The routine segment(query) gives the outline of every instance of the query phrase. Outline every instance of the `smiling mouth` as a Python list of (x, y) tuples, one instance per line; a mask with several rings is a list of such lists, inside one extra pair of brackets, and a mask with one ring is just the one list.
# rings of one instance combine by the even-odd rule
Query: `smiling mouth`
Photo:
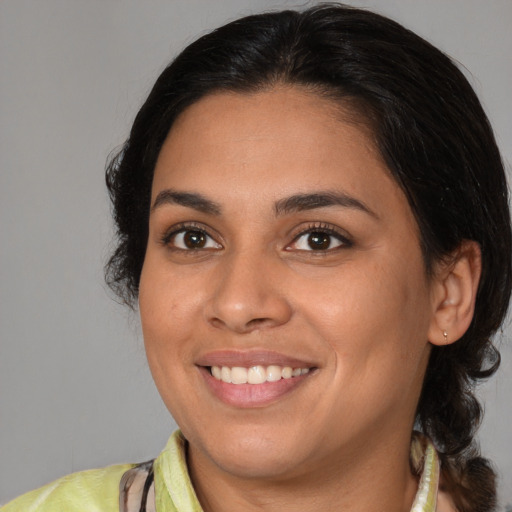
[(277, 382), (281, 380), (288, 380), (308, 374), (312, 369), (308, 367), (299, 368), (301, 367), (294, 368), (287, 366), (272, 365), (266, 366), (258, 365), (247, 368), (238, 366), (231, 367), (225, 366), (213, 366), (209, 367), (210, 373), (215, 379), (225, 383), (238, 385), (245, 384), (262, 384), (266, 382)]
[(225, 351), (211, 354), (199, 360), (197, 365), (209, 390), (215, 397), (229, 406), (240, 409), (268, 407), (299, 389), (317, 373), (318, 367), (290, 357), (266, 351), (241, 352)]

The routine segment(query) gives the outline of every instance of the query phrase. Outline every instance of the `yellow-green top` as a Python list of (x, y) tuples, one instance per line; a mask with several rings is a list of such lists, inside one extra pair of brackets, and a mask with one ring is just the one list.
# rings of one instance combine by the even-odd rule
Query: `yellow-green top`
[[(132, 464), (112, 466), (102, 469), (79, 472), (64, 477), (39, 489), (29, 492), (0, 508), (1, 512), (119, 512), (120, 481), (124, 474), (136, 466)], [(196, 496), (188, 474), (185, 453), (185, 441), (180, 431), (176, 431), (171, 436), (166, 447), (154, 463), (154, 473), (155, 491), (154, 500), (157, 512), (203, 512)], [(411, 512), (435, 512), (437, 490), (439, 478), (439, 462), (433, 445), (425, 438), (414, 436), (411, 448), (412, 463), (421, 471), (420, 485)]]

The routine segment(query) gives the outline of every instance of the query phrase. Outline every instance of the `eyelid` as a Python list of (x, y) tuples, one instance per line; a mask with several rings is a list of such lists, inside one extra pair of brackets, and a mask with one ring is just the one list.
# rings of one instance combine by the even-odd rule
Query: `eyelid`
[[(350, 236), (343, 230), (337, 226), (323, 222), (313, 222), (304, 227), (297, 233), (293, 235), (293, 241), (284, 249), (289, 251), (294, 250), (302, 252), (309, 252), (319, 254), (325, 254), (343, 248), (351, 247), (353, 243)], [(314, 250), (294, 249), (290, 247), (297, 242), (301, 237), (315, 232), (324, 233), (335, 238), (341, 242), (341, 245), (324, 250)]]
[[(187, 252), (193, 252), (193, 249), (188, 250), (172, 246), (171, 242), (174, 237), (180, 233), (188, 231), (197, 231), (202, 233), (214, 241), (222, 249), (222, 243), (218, 241), (220, 237), (216, 234), (212, 234), (213, 229), (201, 223), (194, 221), (186, 221), (173, 225), (164, 232), (160, 239), (161, 244), (172, 250)], [(212, 248), (206, 248), (205, 250), (209, 250)]]

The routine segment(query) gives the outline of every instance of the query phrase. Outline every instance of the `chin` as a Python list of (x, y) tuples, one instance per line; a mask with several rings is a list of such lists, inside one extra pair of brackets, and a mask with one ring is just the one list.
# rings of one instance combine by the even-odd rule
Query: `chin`
[[(210, 462), (225, 472), (242, 479), (277, 479), (281, 476), (289, 476), (291, 472), (295, 472), (307, 456), (299, 449), (305, 445), (296, 439), (297, 434), (280, 435), (276, 436), (276, 427), (271, 428), (271, 432), (266, 433), (254, 426), (249, 426), (245, 429), (226, 429), (221, 437), (216, 435), (199, 442), (194, 439), (193, 444), (197, 453), (201, 458), (205, 455)], [(189, 452), (193, 458), (195, 452)]]
[(261, 449), (250, 449), (238, 448), (238, 450), (220, 453), (218, 457), (214, 462), (225, 472), (242, 479), (251, 479), (268, 480), (277, 481), (282, 477), (290, 478), (290, 473), (295, 472), (300, 468), (300, 463), (296, 457), (291, 457), (289, 453), (276, 452), (272, 453)]

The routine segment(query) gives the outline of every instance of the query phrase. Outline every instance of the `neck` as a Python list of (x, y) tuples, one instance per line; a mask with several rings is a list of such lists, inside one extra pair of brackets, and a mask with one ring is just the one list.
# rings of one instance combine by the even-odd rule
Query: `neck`
[(308, 465), (307, 469), (289, 474), (264, 478), (245, 478), (222, 469), (193, 449), (189, 449), (189, 470), (198, 497), (205, 512), (230, 512), (234, 510), (273, 512), (311, 512), (321, 510), (325, 512), (344, 510), (355, 512), (379, 512), (386, 510), (409, 512), (417, 489), (417, 479), (410, 473), (409, 458), (409, 437), (395, 435), (395, 439), (386, 438), (386, 442), (379, 442), (379, 436), (371, 443), (353, 443), (351, 449), (342, 454), (333, 454), (330, 460), (320, 460)]

